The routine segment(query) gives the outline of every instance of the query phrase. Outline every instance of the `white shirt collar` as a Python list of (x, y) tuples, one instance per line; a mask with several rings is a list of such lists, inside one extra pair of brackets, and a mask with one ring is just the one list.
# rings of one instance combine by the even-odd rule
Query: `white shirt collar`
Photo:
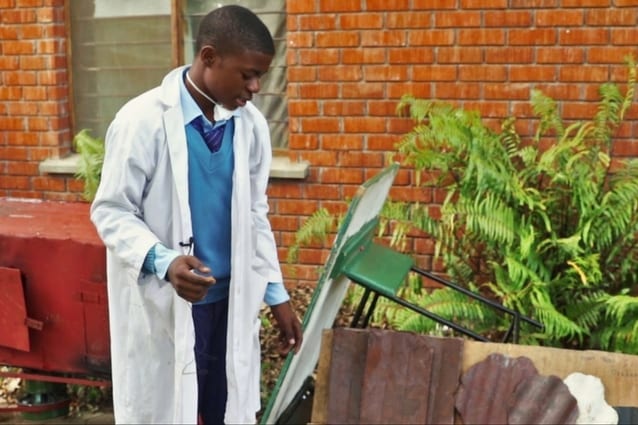
[[(184, 82), (184, 78), (180, 78), (180, 98), (184, 121), (185, 125), (189, 123), (194, 119), (201, 115), (206, 118), (193, 98), (188, 91)], [(232, 117), (237, 117), (241, 116), (241, 108), (237, 108), (234, 110), (229, 110), (220, 105), (216, 105), (214, 109), (214, 118), (216, 122), (227, 120)], [(183, 71), (188, 73), (189, 66)]]

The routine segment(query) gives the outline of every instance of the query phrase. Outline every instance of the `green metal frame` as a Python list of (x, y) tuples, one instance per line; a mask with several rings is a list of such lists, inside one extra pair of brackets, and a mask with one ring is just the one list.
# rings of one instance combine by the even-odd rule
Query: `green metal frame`
[(400, 286), (406, 279), (407, 275), (414, 263), (413, 259), (409, 256), (397, 252), (387, 247), (375, 243), (369, 239), (355, 247), (356, 251), (345, 263), (339, 265), (340, 269), (335, 268), (338, 272), (343, 273), (354, 282), (386, 296), (394, 296), (398, 291)]
[[(274, 423), (288, 423), (281, 418), (287, 417), (290, 423), (294, 423), (294, 412), (290, 410), (291, 405), (306, 402), (310, 385), (308, 378), (314, 371), (319, 354), (321, 336), (317, 327), (324, 329), (331, 328), (350, 284), (350, 279), (347, 274), (364, 276), (374, 280), (378, 278), (365, 272), (362, 266), (379, 254), (378, 248), (369, 248), (378, 220), (378, 216), (399, 168), (398, 163), (393, 163), (378, 174), (361, 185), (352, 200), (340, 227), (325, 267), (320, 277), (302, 322), (304, 333), (304, 342), (299, 353), (295, 355), (289, 354), (284, 363), (261, 420), (261, 424)], [(290, 386), (299, 387), (290, 389), (296, 394), (285, 393)], [(368, 255), (358, 255), (369, 249)], [(289, 407), (281, 409), (285, 403)], [(307, 370), (299, 371), (306, 366)], [(305, 360), (307, 364), (301, 364)]]

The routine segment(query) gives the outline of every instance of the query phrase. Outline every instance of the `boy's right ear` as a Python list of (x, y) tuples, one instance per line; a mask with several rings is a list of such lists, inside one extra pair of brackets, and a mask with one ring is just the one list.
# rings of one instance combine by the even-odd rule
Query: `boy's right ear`
[(210, 45), (206, 45), (201, 48), (199, 54), (202, 61), (206, 66), (210, 66), (214, 63), (216, 55), (216, 49), (212, 46)]

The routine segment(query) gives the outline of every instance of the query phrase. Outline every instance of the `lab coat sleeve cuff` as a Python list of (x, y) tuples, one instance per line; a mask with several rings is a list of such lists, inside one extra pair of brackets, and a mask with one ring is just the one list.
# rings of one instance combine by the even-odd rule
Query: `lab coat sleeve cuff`
[(266, 291), (264, 298), (264, 302), (269, 306), (273, 306), (289, 301), (290, 297), (283, 284), (281, 283), (269, 282), (267, 286)]
[(155, 252), (155, 259), (154, 263), (156, 276), (161, 279), (165, 279), (167, 274), (168, 269), (171, 263), (177, 256), (181, 255), (179, 252), (168, 248), (163, 245), (158, 243), (152, 248)]

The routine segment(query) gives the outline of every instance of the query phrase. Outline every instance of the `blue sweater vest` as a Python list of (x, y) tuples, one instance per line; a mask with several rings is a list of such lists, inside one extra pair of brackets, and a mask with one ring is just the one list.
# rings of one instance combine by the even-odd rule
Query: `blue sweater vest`
[(234, 122), (232, 118), (227, 121), (220, 150), (214, 153), (210, 152), (199, 132), (190, 123), (186, 128), (188, 149), (189, 183), (189, 195), (194, 243), (194, 255), (210, 267), (217, 282), (209, 290), (206, 298), (197, 304), (212, 303), (228, 297), (229, 290), (231, 243), (231, 205), (234, 158), (232, 142), (234, 133)]

